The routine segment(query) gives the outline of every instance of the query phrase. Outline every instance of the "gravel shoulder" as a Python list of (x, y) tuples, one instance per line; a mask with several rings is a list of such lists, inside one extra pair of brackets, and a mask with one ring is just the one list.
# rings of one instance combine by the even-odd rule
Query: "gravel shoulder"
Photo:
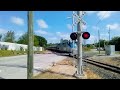
[[(86, 66), (87, 67), (89, 67), (92, 71), (98, 75), (103, 79), (120, 79), (120, 74), (118, 73), (117, 73), (103, 69), (104, 68), (100, 68), (98, 67), (87, 63)], [(93, 59), (92, 60), (107, 64), (115, 66), (120, 67), (120, 55), (109, 56), (101, 55), (99, 56), (95, 56), (89, 57), (89, 59)]]
[[(75, 69), (74, 60), (73, 58), (69, 58), (68, 56), (68, 58), (56, 63), (48, 70), (44, 72), (39, 74), (40, 75), (35, 76), (34, 79), (78, 79), (75, 77), (74, 76), (75, 73), (77, 69), (76, 67)], [(100, 77), (88, 68), (86, 67), (84, 68), (85, 76), (87, 76), (83, 79), (101, 79), (101, 77)]]
[(89, 58), (95, 61), (96, 61), (107, 64), (113, 65), (119, 67), (120, 67), (120, 55), (116, 56), (106, 56), (104, 55), (100, 56), (94, 56)]

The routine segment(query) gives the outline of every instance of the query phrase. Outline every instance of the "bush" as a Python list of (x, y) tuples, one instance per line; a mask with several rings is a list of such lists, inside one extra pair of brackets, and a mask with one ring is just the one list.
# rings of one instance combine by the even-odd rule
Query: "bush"
[(4, 56), (2, 57), (7, 56), (12, 56), (19, 55), (23, 55), (27, 52), (25, 51), (21, 51), (9, 50), (0, 50), (0, 56)]
[(84, 47), (83, 46), (83, 51), (90, 51), (91, 49), (92, 48)]
[(0, 50), (0, 56), (12, 56), (13, 54), (13, 52), (9, 50)]

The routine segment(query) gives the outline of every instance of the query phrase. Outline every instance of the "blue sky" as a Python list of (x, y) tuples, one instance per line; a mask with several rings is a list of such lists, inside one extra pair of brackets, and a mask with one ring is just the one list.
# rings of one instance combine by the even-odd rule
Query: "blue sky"
[[(72, 19), (67, 19), (68, 16), (69, 18), (72, 14), (72, 11), (34, 11), (34, 33), (41, 36), (45, 37), (48, 41), (48, 43), (54, 43), (59, 42), (61, 38), (68, 39), (70, 39), (69, 36), (72, 31), (71, 27), (72, 21)], [(87, 40), (86, 43), (92, 43), (98, 39), (98, 35), (97, 31), (99, 28), (100, 32), (100, 38), (108, 40), (109, 39), (108, 32), (108, 27), (110, 27), (111, 33), (111, 38), (115, 36), (120, 36), (120, 12), (118, 11), (86, 11), (86, 13), (83, 18), (86, 23), (87, 24), (83, 26), (83, 28), (85, 31), (89, 31), (91, 35), (90, 39)], [(9, 30), (11, 30), (15, 31), (15, 34), (17, 39), (23, 34), (26, 32), (27, 32), (27, 11), (0, 11), (0, 34), (4, 34), (3, 35)], [(101, 22), (97, 24), (98, 21), (100, 21)], [(76, 27), (75, 30), (76, 32)]]

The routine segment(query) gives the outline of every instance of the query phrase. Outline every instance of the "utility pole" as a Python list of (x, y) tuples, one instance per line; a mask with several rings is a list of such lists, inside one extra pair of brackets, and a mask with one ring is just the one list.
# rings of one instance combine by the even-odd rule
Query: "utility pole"
[(31, 79), (33, 75), (33, 11), (28, 11), (28, 52), (27, 65), (27, 79)]
[(109, 43), (110, 41), (110, 26), (109, 29), (109, 33), (108, 31), (109, 35)]
[[(77, 76), (82, 76), (83, 74), (82, 60), (82, 32), (81, 34), (82, 30), (82, 21), (80, 20), (77, 25), (78, 37), (77, 36), (78, 43), (77, 48), (78, 46), (78, 57), (77, 64), (78, 64), (77, 67), (78, 65)], [(81, 18), (82, 18), (82, 11), (77, 11), (77, 15)]]
[(96, 49), (96, 40), (94, 40), (94, 46)]
[(100, 33), (98, 29), (98, 37), (99, 41), (98, 39), (99, 43), (99, 55), (100, 53)]

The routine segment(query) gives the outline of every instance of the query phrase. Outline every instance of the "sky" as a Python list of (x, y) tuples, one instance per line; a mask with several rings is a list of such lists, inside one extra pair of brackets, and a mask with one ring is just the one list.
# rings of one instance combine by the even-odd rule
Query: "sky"
[[(34, 33), (40, 36), (42, 36), (46, 38), (49, 44), (50, 43), (56, 43), (60, 42), (60, 39), (70, 39), (70, 35), (72, 32), (72, 18), (67, 18), (72, 16), (72, 11), (34, 11), (33, 15), (34, 23)], [(87, 31), (91, 34), (90, 38), (85, 42), (90, 44), (96, 42), (98, 39), (98, 29), (100, 32), (100, 39), (102, 39), (109, 40), (109, 36), (108, 31), (110, 27), (110, 29), (111, 35), (110, 33), (111, 38), (115, 36), (120, 36), (120, 12), (118, 11), (86, 11), (85, 16), (84, 14), (83, 19), (86, 24), (87, 25), (83, 25), (83, 31)], [(4, 35), (7, 31), (11, 30), (15, 32), (15, 35), (16, 39), (17, 39), (26, 32), (27, 32), (28, 28), (27, 27), (27, 11), (0, 11), (0, 34)], [(75, 31), (74, 29), (75, 33), (77, 31), (76, 27), (78, 26), (75, 26)]]

